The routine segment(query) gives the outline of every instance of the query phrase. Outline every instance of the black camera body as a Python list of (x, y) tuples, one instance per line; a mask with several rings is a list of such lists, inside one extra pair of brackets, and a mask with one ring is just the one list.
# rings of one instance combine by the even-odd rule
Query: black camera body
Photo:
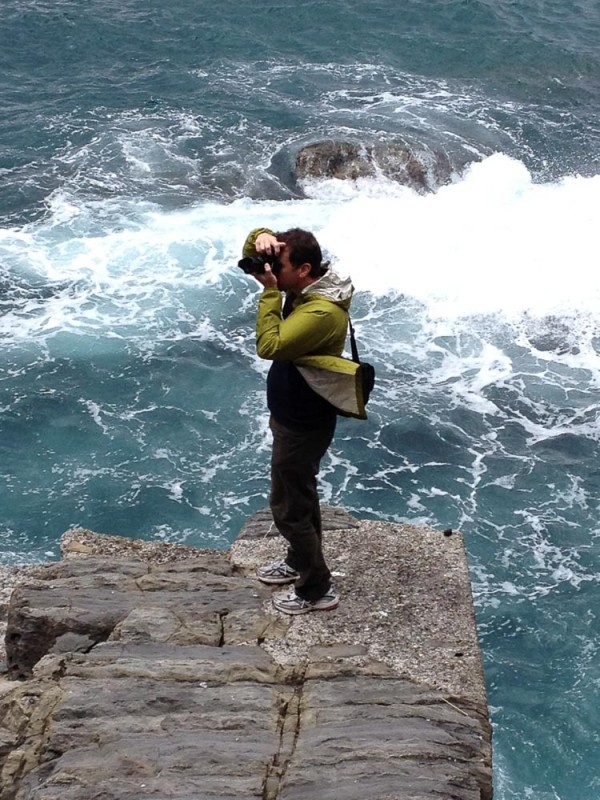
[(269, 264), (274, 275), (277, 275), (281, 269), (281, 264), (276, 256), (272, 255), (268, 256), (258, 255), (257, 256), (244, 258), (238, 261), (238, 266), (245, 274), (263, 274), (265, 271), (265, 265)]

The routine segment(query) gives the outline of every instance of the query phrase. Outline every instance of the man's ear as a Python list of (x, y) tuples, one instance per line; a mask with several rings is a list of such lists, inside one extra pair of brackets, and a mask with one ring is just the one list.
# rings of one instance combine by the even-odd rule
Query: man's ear
[(298, 269), (302, 278), (308, 277), (310, 275), (311, 269), (311, 265), (308, 262), (302, 263)]

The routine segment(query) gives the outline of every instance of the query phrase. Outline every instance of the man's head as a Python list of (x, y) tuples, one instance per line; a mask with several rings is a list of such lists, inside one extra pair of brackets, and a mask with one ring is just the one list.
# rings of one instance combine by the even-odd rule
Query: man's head
[(295, 228), (276, 234), (277, 240), (286, 244), (286, 251), (293, 267), (297, 268), (306, 263), (310, 265), (310, 276), (316, 279), (322, 276), (321, 264), (322, 262), (322, 251), (314, 235), (307, 231), (298, 228)]
[(278, 285), (281, 290), (298, 293), (304, 288), (319, 279), (324, 273), (322, 265), (322, 252), (314, 234), (296, 227), (276, 234), (277, 241), (285, 243), (285, 248), (278, 254), (281, 268), (277, 276), (278, 280)]

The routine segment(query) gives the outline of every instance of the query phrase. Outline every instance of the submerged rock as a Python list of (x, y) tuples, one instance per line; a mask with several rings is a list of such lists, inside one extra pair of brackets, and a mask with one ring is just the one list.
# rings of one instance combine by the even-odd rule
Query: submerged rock
[(549, 315), (539, 319), (526, 319), (525, 332), (530, 344), (537, 350), (541, 352), (554, 352), (558, 355), (564, 355), (568, 353), (575, 355), (579, 354), (580, 350), (576, 340), (576, 333), (571, 329), (566, 321), (554, 315)]
[(449, 181), (452, 176), (452, 168), (446, 153), (435, 152), (425, 146), (416, 147), (402, 141), (364, 145), (356, 142), (331, 140), (312, 143), (301, 147), (295, 157), (295, 177), (300, 181), (312, 178), (335, 178), (345, 180), (355, 180), (380, 174), (392, 180), (422, 193), (433, 191)]
[(331, 178), (355, 180), (364, 177), (371, 177), (375, 175), (376, 171), (372, 156), (372, 150), (356, 143), (348, 142), (325, 141), (303, 146), (296, 155), (296, 174), (299, 179), (312, 178)]

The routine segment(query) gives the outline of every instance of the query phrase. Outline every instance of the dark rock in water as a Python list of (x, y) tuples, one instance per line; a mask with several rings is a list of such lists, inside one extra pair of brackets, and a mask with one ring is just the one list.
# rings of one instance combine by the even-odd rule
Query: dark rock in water
[(296, 155), (296, 177), (299, 181), (309, 178), (331, 178), (355, 180), (379, 174), (422, 193), (433, 191), (451, 179), (452, 169), (450, 162), (445, 153), (437, 153), (425, 146), (414, 146), (402, 141), (379, 143), (373, 145), (344, 141), (321, 141), (302, 146)]
[(355, 143), (347, 142), (325, 141), (305, 146), (296, 155), (296, 173), (298, 178), (318, 178), (322, 177), (354, 180), (364, 177), (373, 177), (376, 172), (371, 149)]
[(575, 355), (581, 351), (574, 340), (574, 334), (565, 321), (553, 315), (538, 320), (531, 320), (527, 326), (527, 336), (531, 345), (540, 352), (554, 352), (558, 355), (563, 355), (569, 353)]
[(432, 151), (428, 148), (422, 147), (415, 149), (403, 143), (395, 142), (384, 144), (377, 144), (374, 149), (374, 160), (383, 174), (389, 178), (419, 191), (433, 191), (451, 180), (453, 170), (446, 153)]
[(296, 176), (295, 157), (288, 148), (284, 147), (278, 151), (272, 156), (268, 171), (275, 179), (281, 187), (285, 187), (291, 197), (301, 198), (305, 196)]
[(537, 336), (532, 336), (529, 340), (533, 347), (540, 352), (554, 352), (558, 355), (562, 355), (569, 354), (576, 355), (580, 353), (580, 349), (576, 345), (572, 346), (567, 342), (561, 340), (557, 335), (546, 332)]
[(550, 463), (560, 464), (566, 467), (579, 464), (584, 459), (597, 459), (598, 453), (598, 446), (596, 442), (586, 439), (579, 435), (566, 433), (533, 444), (531, 447), (537, 459)]

